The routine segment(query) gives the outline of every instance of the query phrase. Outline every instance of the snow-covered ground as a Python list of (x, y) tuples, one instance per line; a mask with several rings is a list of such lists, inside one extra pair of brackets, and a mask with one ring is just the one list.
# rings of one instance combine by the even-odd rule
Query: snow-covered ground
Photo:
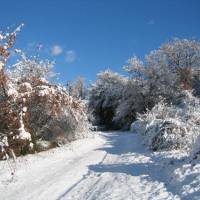
[[(131, 133), (109, 132), (107, 133), (100, 133), (91, 138), (79, 140), (63, 147), (33, 155), (18, 158), (15, 164), (2, 161), (0, 163), (0, 199), (5, 200), (62, 200), (124, 200), (151, 199), (155, 200), (174, 199), (200, 199), (200, 164), (188, 162), (185, 158), (188, 154), (178, 151), (153, 153), (145, 149), (142, 143), (142, 139), (140, 135)], [(15, 171), (13, 177), (11, 174), (14, 169)]]

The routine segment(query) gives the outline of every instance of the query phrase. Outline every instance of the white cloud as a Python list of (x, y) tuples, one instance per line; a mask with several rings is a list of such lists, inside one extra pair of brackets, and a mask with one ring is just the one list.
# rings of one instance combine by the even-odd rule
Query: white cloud
[(66, 62), (70, 63), (74, 62), (77, 58), (77, 55), (75, 51), (73, 50), (68, 50), (66, 53), (66, 54), (65, 58)]
[(148, 25), (154, 25), (155, 24), (155, 20), (153, 19), (152, 19), (148, 21)]
[(54, 45), (56, 46), (53, 46), (51, 50), (51, 54), (54, 56), (56, 56), (60, 55), (63, 51), (62, 47), (58, 45)]

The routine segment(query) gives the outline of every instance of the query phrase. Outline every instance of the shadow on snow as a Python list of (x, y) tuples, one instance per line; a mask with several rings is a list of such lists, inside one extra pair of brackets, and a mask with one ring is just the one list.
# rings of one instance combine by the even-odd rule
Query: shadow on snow
[[(140, 176), (148, 181), (156, 181), (160, 182), (164, 184), (166, 188), (166, 190), (174, 195), (178, 195), (179, 188), (175, 188), (175, 187), (166, 183), (170, 181), (167, 172), (167, 168), (173, 168), (173, 166), (176, 162), (176, 167), (182, 163), (183, 159), (162, 157), (162, 155), (156, 155), (152, 152), (145, 150), (145, 146), (141, 144), (142, 139), (140, 138), (141, 136), (126, 132), (127, 133), (121, 133), (116, 132), (112, 133), (108, 133), (104, 135), (108, 141), (106, 147), (98, 149), (104, 151), (109, 154), (117, 155), (127, 157), (132, 156), (131, 153), (134, 153), (134, 156), (144, 156), (150, 159), (146, 162), (140, 163), (141, 162), (131, 163), (107, 164), (100, 163), (95, 165), (90, 165), (88, 170), (98, 173), (104, 173), (108, 172), (115, 173), (124, 173), (131, 176)], [(189, 199), (189, 194), (181, 199), (187, 200)]]

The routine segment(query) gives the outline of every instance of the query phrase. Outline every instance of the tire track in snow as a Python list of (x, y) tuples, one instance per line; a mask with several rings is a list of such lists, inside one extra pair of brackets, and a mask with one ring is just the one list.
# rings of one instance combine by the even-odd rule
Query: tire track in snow
[[(89, 175), (85, 177), (62, 198), (64, 200), (132, 200), (141, 199), (148, 200), (146, 199), (165, 200), (172, 200), (179, 199), (179, 197), (175, 196), (170, 192), (168, 192), (163, 183), (158, 180), (152, 180), (146, 171), (145, 165), (151, 162), (151, 155), (144, 151), (144, 147), (140, 143), (139, 137), (133, 134), (107, 133), (108, 134), (103, 133), (107, 138), (108, 141), (105, 145), (103, 149), (106, 153), (102, 161), (97, 164), (89, 165)], [(111, 146), (107, 146), (108, 143)]]
[[(67, 194), (80, 184), (86, 179), (88, 179), (90, 177), (91, 173), (93, 173), (90, 169), (87, 174), (83, 175), (84, 176), (80, 179), (74, 184), (66, 191), (55, 200), (60, 200), (64, 198)], [(106, 158), (107, 154), (107, 152), (105, 152), (105, 154), (103, 158), (98, 164), (102, 164)], [(96, 182), (98, 182), (97, 180)], [(94, 184), (96, 184), (95, 182)]]

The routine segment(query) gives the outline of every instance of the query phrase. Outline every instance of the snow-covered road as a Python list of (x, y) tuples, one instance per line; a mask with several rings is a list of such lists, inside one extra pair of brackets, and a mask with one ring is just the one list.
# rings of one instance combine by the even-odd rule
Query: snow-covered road
[(163, 169), (163, 162), (161, 162), (150, 152), (146, 151), (141, 142), (142, 141), (139, 135), (129, 133), (112, 132), (108, 133), (100, 133), (100, 135), (93, 138), (76, 141), (65, 147), (55, 149), (35, 155), (31, 155), (18, 159), (16, 166), (10, 165), (16, 169), (13, 179), (6, 169), (7, 162), (0, 163), (0, 199), (5, 200), (62, 200), (130, 200), (151, 199), (155, 200), (174, 199), (181, 199), (176, 195), (172, 191), (164, 182), (166, 175)]

